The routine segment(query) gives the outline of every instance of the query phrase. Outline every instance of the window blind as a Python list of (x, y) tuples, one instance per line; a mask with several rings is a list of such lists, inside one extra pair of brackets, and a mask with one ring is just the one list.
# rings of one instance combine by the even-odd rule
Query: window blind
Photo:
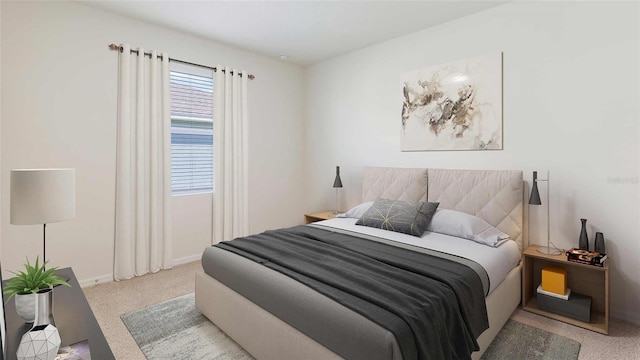
[(202, 69), (194, 67), (192, 69), (184, 66), (176, 67), (173, 62), (170, 73), (171, 121), (171, 165), (172, 191), (174, 195), (213, 191), (213, 84), (212, 75), (202, 74)]

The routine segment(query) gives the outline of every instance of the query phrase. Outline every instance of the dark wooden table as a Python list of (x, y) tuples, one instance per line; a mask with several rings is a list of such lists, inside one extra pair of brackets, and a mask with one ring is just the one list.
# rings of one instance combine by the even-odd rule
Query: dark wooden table
[[(53, 314), (55, 322), (61, 337), (62, 346), (65, 346), (88, 340), (92, 359), (99, 360), (107, 360), (115, 358), (102, 332), (71, 267), (57, 270), (57, 274), (65, 278), (69, 278), (70, 288), (65, 286), (56, 286), (53, 292)], [(14, 298), (5, 305), (7, 333), (7, 360), (16, 359), (16, 353), (22, 335), (31, 329), (32, 323), (27, 324), (16, 314)]]

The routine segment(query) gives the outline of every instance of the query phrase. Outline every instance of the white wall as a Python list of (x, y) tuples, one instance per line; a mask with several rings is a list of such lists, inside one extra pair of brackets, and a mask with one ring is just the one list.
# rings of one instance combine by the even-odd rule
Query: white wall
[[(9, 224), (9, 172), (11, 168), (72, 167), (77, 169), (77, 215), (75, 219), (49, 225), (47, 230), (47, 254), (53, 266), (72, 266), (80, 281), (106, 277), (112, 273), (114, 237), (115, 166), (117, 82), (117, 53), (108, 49), (108, 43), (124, 43), (167, 52), (174, 58), (207, 65), (221, 64), (247, 70), (257, 78), (249, 83), (249, 115), (250, 227), (252, 232), (301, 223), (304, 210), (302, 183), (297, 180), (302, 164), (304, 125), (303, 69), (298, 66), (145, 23), (73, 2), (2, 2), (1, 42), (2, 46), (1, 154), (2, 262), (4, 270), (18, 269), (27, 255), (32, 258), (41, 253), (42, 226), (15, 226)], [(198, 258), (211, 240), (211, 194), (173, 197), (174, 259)]]
[[(640, 303), (640, 225), (640, 195), (638, 181), (640, 143), (638, 113), (639, 16), (638, 3), (576, 2), (514, 2), (454, 21), (322, 62), (309, 68), (307, 74), (307, 159), (309, 210), (332, 209), (334, 165), (341, 165), (344, 186), (342, 208), (346, 209), (360, 202), (362, 170), (364, 166), (430, 167), (480, 169), (522, 169), (528, 181), (532, 170), (551, 171), (551, 237), (558, 246), (566, 248), (576, 246), (580, 228), (579, 218), (587, 218), (592, 242), (596, 231), (604, 232), (611, 261), (611, 309), (613, 316), (640, 322), (638, 307)], [(504, 151), (478, 151), (400, 152), (401, 74), (428, 66), (495, 52), (504, 52)], [(546, 242), (545, 209), (531, 206), (531, 241), (535, 244)]]

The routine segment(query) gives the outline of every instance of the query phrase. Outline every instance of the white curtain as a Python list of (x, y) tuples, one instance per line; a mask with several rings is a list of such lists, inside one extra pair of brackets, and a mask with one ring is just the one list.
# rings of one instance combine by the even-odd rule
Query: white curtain
[(145, 49), (138, 48), (138, 55), (130, 53), (130, 46), (124, 45), (119, 57), (118, 119), (117, 130), (116, 188), (115, 251), (114, 276), (117, 281), (172, 267), (170, 148), (171, 144), (169, 78), (169, 57), (165, 52), (159, 60), (156, 51), (151, 51), (151, 57), (144, 56)]
[(214, 105), (214, 167), (213, 224), (213, 243), (248, 235), (248, 123), (247, 98), (248, 73), (217, 66), (214, 87), (215, 100)]

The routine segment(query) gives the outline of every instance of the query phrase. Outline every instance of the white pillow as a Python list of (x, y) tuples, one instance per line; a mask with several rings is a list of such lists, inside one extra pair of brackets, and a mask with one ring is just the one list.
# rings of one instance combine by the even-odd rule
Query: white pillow
[(430, 224), (426, 230), (467, 239), (486, 245), (493, 247), (497, 247), (511, 238), (508, 235), (495, 228), (482, 219), (466, 213), (445, 209), (438, 209), (434, 215)]
[(372, 206), (373, 202), (374, 201), (369, 201), (371, 202), (366, 202), (356, 206), (351, 209), (345, 213), (341, 214), (337, 214), (336, 217), (341, 218), (357, 218), (357, 219), (361, 218), (364, 213)]

